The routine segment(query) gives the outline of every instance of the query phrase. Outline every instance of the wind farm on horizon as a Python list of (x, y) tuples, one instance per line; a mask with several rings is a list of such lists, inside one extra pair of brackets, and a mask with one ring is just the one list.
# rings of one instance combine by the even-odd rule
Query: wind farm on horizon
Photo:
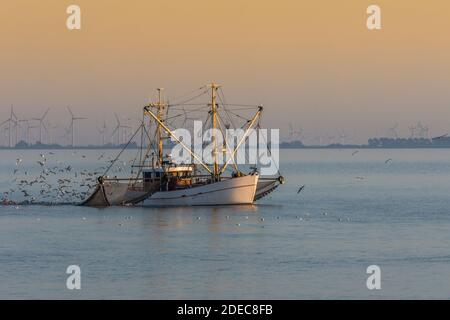
[(119, 115), (114, 114), (116, 125), (110, 128), (107, 124), (107, 120), (103, 119), (101, 127), (97, 123), (95, 127), (98, 134), (97, 138), (87, 145), (80, 143), (79, 134), (86, 125), (84, 120), (91, 120), (87, 117), (83, 116), (77, 114), (72, 107), (66, 106), (68, 121), (66, 124), (62, 124), (56, 125), (57, 121), (50, 121), (51, 108), (47, 108), (40, 116), (31, 117), (27, 118), (18, 116), (15, 108), (12, 104), (10, 108), (9, 116), (6, 120), (0, 123), (0, 148), (32, 148), (71, 148), (94, 147), (120, 147), (130, 138), (133, 128), (138, 126), (132, 123), (133, 119), (128, 118), (124, 121)]
[[(65, 122), (59, 123), (55, 120), (51, 120), (52, 108), (43, 109), (42, 113), (27, 117), (20, 117), (15, 107), (11, 105), (8, 119), (0, 123), (0, 148), (8, 149), (79, 148), (120, 148), (129, 141), (135, 129), (140, 126), (142, 120), (134, 119), (128, 116), (123, 117), (114, 112), (113, 119), (109, 121), (105, 118), (90, 126), (89, 118), (80, 114), (70, 106), (66, 106)], [(388, 147), (450, 147), (446, 132), (442, 133), (433, 138), (430, 134), (430, 128), (420, 121), (407, 127), (408, 134), (400, 135), (398, 122), (383, 130), (384, 134), (375, 133), (374, 137), (368, 139), (367, 144), (356, 143), (358, 136), (354, 131), (347, 129), (328, 130), (321, 134), (317, 134), (304, 130), (301, 126), (290, 122), (280, 131), (284, 134), (281, 139), (280, 147), (285, 148), (345, 148)], [(88, 128), (93, 130), (95, 139), (90, 139), (88, 144), (81, 143), (80, 134)], [(186, 125), (186, 121), (195, 119), (187, 111), (183, 109), (184, 119), (180, 125)], [(136, 146), (139, 142), (137, 138), (131, 144)]]

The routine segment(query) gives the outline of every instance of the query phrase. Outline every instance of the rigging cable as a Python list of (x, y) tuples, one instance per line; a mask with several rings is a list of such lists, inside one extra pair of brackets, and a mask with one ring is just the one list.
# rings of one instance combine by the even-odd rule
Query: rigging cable
[(132, 136), (130, 140), (127, 143), (122, 149), (116, 157), (111, 163), (106, 170), (102, 176), (105, 176), (111, 168), (121, 155), (131, 142), (139, 131), (141, 129), (142, 125), (142, 123)]

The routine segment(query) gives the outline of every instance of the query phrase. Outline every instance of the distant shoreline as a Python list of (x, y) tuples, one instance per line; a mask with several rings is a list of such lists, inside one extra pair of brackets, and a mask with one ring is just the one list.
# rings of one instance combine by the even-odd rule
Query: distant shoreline
[[(414, 139), (396, 138), (398, 139), (386, 138), (373, 138), (369, 139), (367, 144), (344, 144), (336, 143), (325, 145), (305, 145), (300, 141), (283, 142), (279, 143), (279, 148), (282, 149), (445, 149), (450, 148), (450, 137), (441, 137), (429, 139), (422, 138)], [(0, 150), (71, 150), (75, 149), (86, 150), (116, 150), (116, 149), (120, 150), (125, 148), (130, 149), (140, 149), (141, 147), (135, 142), (131, 142), (128, 144), (121, 144), (117, 145), (109, 143), (104, 145), (94, 145), (66, 146), (55, 144), (46, 144), (38, 143), (30, 145), (21, 140), (20, 142), (13, 147), (4, 146), (0, 146)], [(168, 148), (173, 147), (176, 143), (169, 143), (163, 147)]]
[[(381, 146), (357, 145), (339, 145), (341, 146), (333, 145), (323, 146), (315, 145), (293, 146), (281, 146), (280, 144), (280, 149), (287, 149), (285, 150), (294, 149), (353, 149), (351, 150), (360, 149), (450, 149), (450, 145), (448, 146)], [(126, 146), (63, 146), (41, 145), (43, 146), (21, 147), (0, 147), (0, 150), (121, 150)], [(127, 149), (139, 149), (141, 146), (134, 145), (132, 146), (128, 146)]]

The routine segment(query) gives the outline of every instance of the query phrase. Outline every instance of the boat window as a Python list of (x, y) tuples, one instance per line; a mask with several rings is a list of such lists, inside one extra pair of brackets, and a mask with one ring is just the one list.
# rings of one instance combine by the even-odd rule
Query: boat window
[(148, 182), (151, 178), (152, 174), (151, 176), (151, 172), (144, 172), (144, 181)]

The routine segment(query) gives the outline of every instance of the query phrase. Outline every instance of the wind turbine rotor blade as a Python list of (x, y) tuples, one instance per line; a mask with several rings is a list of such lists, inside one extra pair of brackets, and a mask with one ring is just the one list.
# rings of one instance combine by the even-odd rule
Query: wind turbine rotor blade
[(119, 129), (118, 125), (113, 131), (111, 135), (111, 137), (114, 136), (114, 135), (117, 131)]
[(45, 119), (50, 109), (51, 108), (47, 108), (47, 109), (44, 114), (41, 118), (42, 121)]
[(72, 118), (74, 118), (74, 115), (71, 110), (69, 106), (65, 106), (67, 107), (67, 109), (71, 115)]
[(16, 115), (13, 109), (13, 105), (11, 105), (11, 118), (12, 120), (13, 116), (16, 121), (18, 117)]

